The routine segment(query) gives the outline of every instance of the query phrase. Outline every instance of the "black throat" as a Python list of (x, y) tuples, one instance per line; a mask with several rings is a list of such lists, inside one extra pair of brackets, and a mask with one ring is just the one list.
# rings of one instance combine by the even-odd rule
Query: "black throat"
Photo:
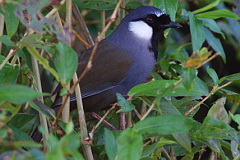
[(153, 34), (151, 40), (151, 46), (149, 48), (150, 51), (154, 52), (154, 56), (157, 62), (158, 56), (158, 45), (159, 41), (163, 36), (163, 31), (159, 31), (158, 29), (158, 31), (154, 29), (153, 30)]

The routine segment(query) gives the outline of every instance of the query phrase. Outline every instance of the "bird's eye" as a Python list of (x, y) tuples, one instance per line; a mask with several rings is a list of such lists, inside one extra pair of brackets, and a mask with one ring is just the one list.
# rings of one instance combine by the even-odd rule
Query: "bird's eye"
[(146, 18), (146, 22), (149, 23), (153, 23), (154, 22), (154, 18), (151, 16), (147, 16)]

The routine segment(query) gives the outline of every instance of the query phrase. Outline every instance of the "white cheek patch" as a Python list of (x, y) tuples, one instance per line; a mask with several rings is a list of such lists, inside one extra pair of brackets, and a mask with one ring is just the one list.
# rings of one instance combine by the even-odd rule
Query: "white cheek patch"
[(144, 22), (140, 20), (140, 21), (129, 22), (129, 28), (127, 28), (131, 31), (138, 37), (145, 40), (151, 40), (153, 32), (153, 31), (152, 27), (151, 27), (147, 24)]

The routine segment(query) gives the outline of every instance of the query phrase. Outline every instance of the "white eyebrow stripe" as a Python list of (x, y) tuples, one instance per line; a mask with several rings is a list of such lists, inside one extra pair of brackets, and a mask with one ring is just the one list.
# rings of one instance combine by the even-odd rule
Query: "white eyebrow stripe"
[(166, 13), (163, 12), (155, 11), (154, 14), (158, 17), (159, 17), (164, 14)]

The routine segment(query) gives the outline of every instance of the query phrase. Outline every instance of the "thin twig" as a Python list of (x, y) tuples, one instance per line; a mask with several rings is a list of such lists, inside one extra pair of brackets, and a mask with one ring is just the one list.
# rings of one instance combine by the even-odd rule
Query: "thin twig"
[(220, 52), (218, 52), (216, 53), (205, 61), (200, 64), (196, 67), (194, 68), (198, 69), (209, 62), (215, 58), (220, 55)]
[(91, 45), (91, 46), (94, 45), (94, 42), (92, 38), (86, 25), (81, 13), (80, 12), (77, 6), (74, 3), (73, 8), (73, 14), (75, 17), (77, 21), (79, 29), (80, 29), (80, 32), (84, 38), (87, 42), (87, 43)]
[(162, 147), (162, 152), (164, 156), (165, 154), (165, 157), (169, 160), (171, 160), (171, 158), (167, 151), (166, 151), (164, 147)]
[(114, 106), (108, 110), (100, 120), (92, 129), (90, 133), (89, 132), (90, 139), (92, 139), (94, 134), (96, 130), (106, 117), (114, 108), (115, 110), (115, 106)]
[(7, 62), (8, 64), (8, 62), (12, 57), (14, 54), (18, 49), (11, 49), (7, 56), (0, 66), (0, 70), (4, 67)]
[[(4, 28), (4, 18), (3, 14), (0, 13), (0, 36), (4, 35), (3, 34)], [(2, 42), (0, 42), (0, 54), (1, 56), (2, 46)]]
[[(117, 128), (112, 125), (112, 124), (105, 120), (104, 119), (102, 123), (106, 125), (109, 129), (114, 130), (119, 130)], [(100, 120), (103, 118), (94, 112), (90, 112), (91, 115), (95, 118), (99, 120)]]
[(134, 111), (138, 118), (141, 119), (142, 117), (138, 111), (134, 108)]
[(202, 104), (210, 97), (216, 92), (221, 89), (231, 84), (232, 82), (233, 84), (233, 81), (229, 81), (229, 82), (223, 85), (212, 89), (212, 90), (209, 94), (208, 96), (207, 96), (201, 101), (189, 110), (183, 114), (185, 115), (183, 116), (186, 116), (190, 114), (192, 112), (198, 107)]

